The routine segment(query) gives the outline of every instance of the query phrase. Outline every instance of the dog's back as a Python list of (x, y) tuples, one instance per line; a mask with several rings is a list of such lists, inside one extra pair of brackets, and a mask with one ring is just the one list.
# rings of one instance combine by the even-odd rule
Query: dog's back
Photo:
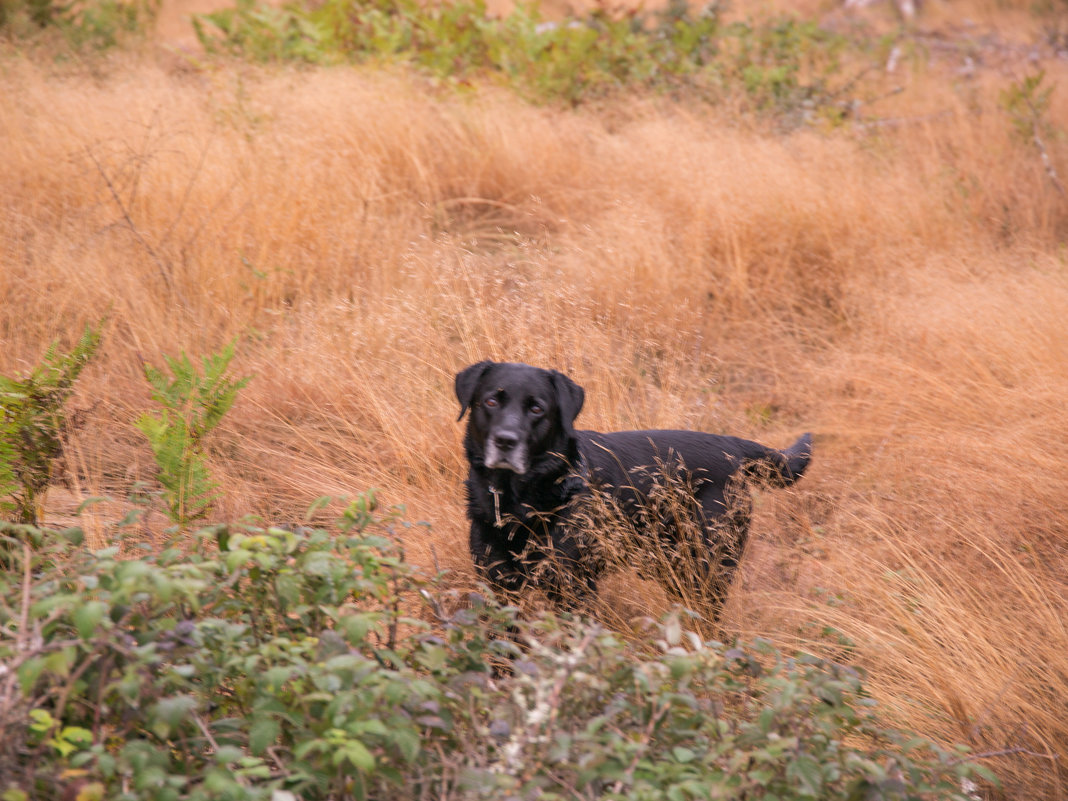
[(795, 482), (802, 474), (811, 460), (811, 434), (806, 433), (787, 449), (779, 450), (746, 439), (686, 430), (641, 430), (604, 433), (580, 430), (576, 432), (580, 450), (592, 475), (605, 484), (613, 486), (634, 486), (639, 489), (648, 482), (650, 474), (660, 467), (684, 470), (702, 483), (711, 483), (723, 486), (735, 474), (742, 473), (767, 480), (778, 486), (786, 486)]

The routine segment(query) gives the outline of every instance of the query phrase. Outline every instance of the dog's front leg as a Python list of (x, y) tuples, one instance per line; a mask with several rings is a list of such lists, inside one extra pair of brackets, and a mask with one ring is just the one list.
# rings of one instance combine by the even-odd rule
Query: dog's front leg
[(516, 596), (528, 580), (528, 576), (518, 555), (510, 550), (502, 546), (493, 539), (483, 536), (482, 525), (475, 523), (471, 526), (470, 549), (473, 561), (480, 576), (493, 590)]

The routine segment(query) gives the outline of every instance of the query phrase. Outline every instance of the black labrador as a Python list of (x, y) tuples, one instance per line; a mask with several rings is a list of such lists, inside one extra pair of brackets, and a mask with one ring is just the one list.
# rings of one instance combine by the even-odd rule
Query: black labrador
[(533, 580), (558, 604), (573, 605), (596, 592), (597, 577), (606, 570), (606, 559), (589, 530), (596, 498), (614, 505), (620, 519), (631, 524), (631, 546), (621, 561), (641, 566), (643, 552), (668, 550), (681, 540), (684, 527), (676, 508), (649, 511), (666, 475), (683, 485), (691, 501), (689, 518), (698, 532), (699, 549), (708, 554), (681, 568), (693, 573), (690, 589), (703, 590), (717, 615), (748, 536), (750, 498), (744, 487), (750, 479), (782, 487), (794, 483), (805, 470), (811, 458), (811, 435), (806, 433), (786, 450), (779, 451), (745, 439), (683, 430), (655, 430), (602, 433), (574, 429), (574, 422), (584, 403), (584, 390), (565, 374), (524, 364), (481, 361), (457, 373), (454, 386), (461, 406), (460, 419), (471, 409), (464, 444), (470, 471), (466, 480), (471, 553), (479, 571), (494, 588), (514, 593)]

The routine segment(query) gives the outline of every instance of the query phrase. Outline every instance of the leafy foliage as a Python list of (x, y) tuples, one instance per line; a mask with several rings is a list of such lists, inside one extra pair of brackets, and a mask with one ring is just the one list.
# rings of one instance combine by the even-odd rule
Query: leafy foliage
[(1025, 76), (1020, 80), (1011, 84), (1000, 93), (999, 99), (1002, 107), (1010, 117), (1014, 131), (1022, 141), (1029, 142), (1037, 135), (1048, 136), (1055, 131), (1048, 118), (1052, 94), (1055, 86), (1045, 84), (1046, 73), (1042, 69), (1032, 74)]
[(720, 67), (728, 81), (741, 85), (758, 109), (781, 112), (821, 108), (825, 116), (836, 117), (842, 115), (844, 107), (834, 103), (837, 94), (829, 80), (841, 73), (841, 56), (848, 43), (845, 39), (822, 29), (814, 22), (785, 18), (761, 25), (745, 22), (736, 23), (729, 30), (730, 36), (725, 39), (726, 57), (720, 60)]
[(1012, 84), (1000, 93), (999, 101), (1010, 118), (1015, 134), (1021, 141), (1032, 144), (1038, 152), (1047, 175), (1054, 188), (1064, 197), (1068, 194), (1059, 176), (1047, 143), (1064, 137), (1064, 132), (1058, 129), (1048, 118), (1054, 86), (1044, 84), (1046, 74), (1043, 69)]
[(144, 33), (156, 18), (161, 0), (93, 0), (89, 2), (65, 2), (61, 0), (0, 0), (0, 33), (22, 38), (50, 32), (59, 34), (72, 45), (78, 48), (107, 49), (115, 46), (127, 37)]
[(159, 412), (145, 412), (135, 424), (149, 441), (159, 469), (157, 476), (163, 487), (169, 518), (181, 527), (206, 515), (216, 497), (216, 487), (208, 470), (204, 450), (204, 439), (219, 423), (232, 406), (238, 393), (249, 381), (250, 376), (234, 381), (227, 374), (237, 341), (230, 343), (217, 353), (202, 357), (203, 375), (184, 352), (179, 358), (164, 357), (173, 378), (151, 365), (145, 365), (145, 376), (153, 388), (152, 397), (165, 407)]
[(199, 532), (186, 554), (172, 548), (144, 558), (120, 558), (121, 542), (93, 553), (83, 548), (79, 529), (56, 532), (6, 524), (0, 530), (0, 641), (0, 769), (2, 798), (81, 797), (120, 799), (329, 799), (496, 798), (957, 799), (963, 778), (981, 771), (959, 754), (879, 724), (857, 671), (805, 655), (787, 656), (766, 643), (726, 646), (685, 632), (677, 615), (654, 629), (649, 651), (637, 651), (594, 623), (548, 617), (528, 622), (480, 596), (462, 597), (405, 562), (398, 535), (405, 526), (397, 509), (381, 513), (372, 494), (354, 500), (336, 529), (221, 526)]
[(622, 88), (645, 87), (664, 90), (690, 89), (713, 98), (739, 88), (761, 109), (803, 111), (835, 106), (829, 82), (842, 71), (839, 56), (847, 41), (812, 24), (785, 19), (768, 24), (723, 24), (720, 5), (713, 3), (696, 12), (679, 0), (656, 12), (608, 13), (606, 5), (560, 23), (542, 20), (537, 4), (522, 4), (501, 19), (489, 15), (484, 0), (460, 0), (454, 3), (423, 3), (418, 0), (328, 0), (316, 3), (291, 2), (279, 7), (250, 0), (238, 0), (236, 6), (193, 19), (200, 41), (209, 51), (224, 52), (258, 60), (295, 60), (315, 63), (397, 61), (411, 64), (434, 75), (464, 82), (476, 77), (496, 78), (534, 99), (559, 99), (575, 103)]
[(62, 455), (62, 429), (66, 418), (64, 407), (73, 390), (75, 381), (96, 352), (100, 343), (102, 326), (95, 329), (87, 326), (81, 338), (69, 352), (61, 352), (56, 341), (48, 348), (40, 364), (21, 380), (0, 375), (0, 512), (12, 513), (16, 522), (36, 524), (40, 518), (40, 510), (52, 473), (53, 462)]

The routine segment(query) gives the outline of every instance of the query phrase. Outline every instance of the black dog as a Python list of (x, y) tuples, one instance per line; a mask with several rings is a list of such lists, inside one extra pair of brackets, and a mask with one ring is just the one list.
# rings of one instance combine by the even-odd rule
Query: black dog
[(596, 578), (605, 569), (581, 524), (590, 520), (581, 510), (592, 497), (608, 497), (617, 501), (623, 517), (638, 525), (638, 549), (660, 549), (680, 538), (678, 521), (647, 514), (649, 494), (655, 493), (660, 473), (680, 477), (692, 494), (692, 512), (708, 555), (696, 583), (715, 586), (708, 594), (717, 613), (747, 538), (750, 501), (743, 482), (752, 478), (783, 487), (797, 480), (810, 462), (812, 435), (806, 434), (784, 452), (748, 440), (684, 430), (659, 430), (604, 433), (577, 430), (572, 426), (584, 403), (584, 389), (562, 373), (520, 364), (483, 361), (458, 372), (454, 384), (461, 407), (460, 419), (471, 409), (464, 445), (471, 472), (466, 482), (472, 558), (482, 574), (496, 588), (515, 592), (534, 578), (556, 603), (573, 603), (596, 591)]

